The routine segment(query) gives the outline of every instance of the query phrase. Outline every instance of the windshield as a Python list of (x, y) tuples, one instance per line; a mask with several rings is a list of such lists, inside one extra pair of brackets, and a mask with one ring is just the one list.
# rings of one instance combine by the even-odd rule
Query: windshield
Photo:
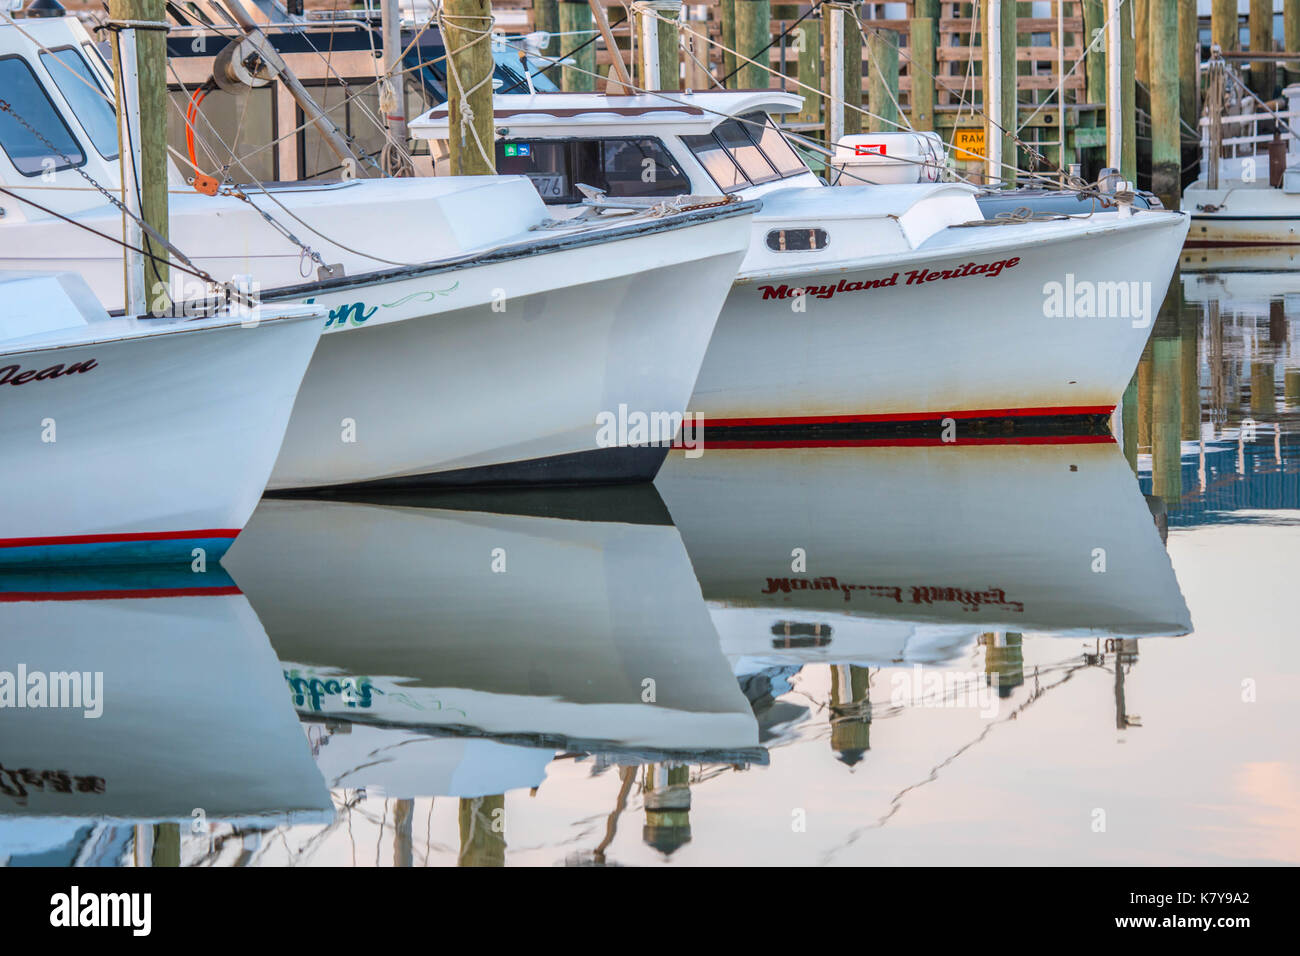
[(737, 119), (728, 119), (721, 123), (709, 134), (681, 137), (721, 189), (727, 192), (801, 174), (809, 170), (768, 115), (758, 110)]
[(115, 115), (98, 80), (78, 50), (71, 46), (40, 53), (42, 63), (85, 130), (96, 150), (107, 160), (117, 159), (118, 154), (118, 140)]
[(584, 198), (576, 185), (583, 184), (603, 190), (610, 197), (661, 197), (688, 194), (692, 190), (689, 181), (657, 139), (641, 138), (609, 138), (605, 139), (548, 141), (500, 140), (496, 142), (496, 168), (501, 174), (527, 175), (548, 205), (579, 202)]
[(71, 131), (38, 81), (31, 67), (18, 56), (0, 57), (0, 91), (11, 106), (11, 112), (0, 112), (0, 146), (20, 174), (30, 177), (82, 165), (85, 161), (85, 156)]

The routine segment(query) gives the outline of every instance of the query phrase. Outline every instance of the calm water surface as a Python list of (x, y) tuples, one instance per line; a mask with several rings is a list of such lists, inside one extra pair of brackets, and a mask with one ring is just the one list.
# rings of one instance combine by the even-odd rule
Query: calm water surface
[(1124, 402), (1118, 442), (1021, 446), (720, 450), (668, 461), (655, 487), (588, 492), (472, 494), (348, 503), (266, 500), (225, 562), (195, 590), (190, 573), (0, 578), (3, 593), (94, 591), (99, 600), (0, 601), (1, 669), (102, 671), (104, 712), (7, 710), (0, 754), (0, 860), (10, 864), (179, 865), (1141, 864), (1300, 863), (1300, 660), (1295, 595), (1300, 539), (1300, 272), (1211, 272), (1186, 259)]

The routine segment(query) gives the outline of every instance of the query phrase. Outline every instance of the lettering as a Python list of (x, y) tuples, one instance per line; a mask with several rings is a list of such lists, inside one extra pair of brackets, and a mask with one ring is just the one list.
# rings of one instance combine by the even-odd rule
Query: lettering
[(102, 777), (87, 775), (74, 775), (64, 770), (37, 770), (30, 768), (7, 768), (0, 763), (0, 792), (24, 807), (32, 790), (64, 794), (80, 793), (103, 794), (106, 790), (106, 781)]
[(45, 381), (69, 375), (87, 372), (97, 367), (97, 360), (91, 358), (81, 361), (72, 363), (68, 365), (56, 364), (43, 369), (24, 369), (20, 366), (11, 364), (0, 368), (0, 385), (20, 386), (35, 381)]
[[(833, 285), (808, 284), (800, 287), (764, 285), (757, 286), (763, 300), (782, 300), (804, 295), (827, 300), (841, 293), (860, 292), (895, 287), (899, 283), (900, 273), (896, 272), (888, 277), (871, 280), (854, 280), (841, 279)], [(1006, 270), (1016, 267), (1021, 261), (1020, 257), (1013, 257), (988, 263), (969, 262), (959, 267), (933, 271), (925, 269), (912, 270), (905, 272), (904, 286), (915, 286), (937, 281), (944, 281), (979, 276), (986, 278), (996, 278)]]
[(790, 593), (797, 591), (839, 591), (846, 602), (851, 601), (854, 592), (864, 592), (868, 597), (894, 601), (899, 604), (924, 605), (951, 603), (960, 605), (964, 611), (977, 612), (984, 607), (1001, 607), (1021, 614), (1025, 608), (1022, 602), (1008, 600), (1002, 588), (990, 587), (981, 591), (961, 588), (917, 585), (907, 586), (845, 583), (832, 576), (824, 576), (817, 578), (767, 578), (761, 594)]

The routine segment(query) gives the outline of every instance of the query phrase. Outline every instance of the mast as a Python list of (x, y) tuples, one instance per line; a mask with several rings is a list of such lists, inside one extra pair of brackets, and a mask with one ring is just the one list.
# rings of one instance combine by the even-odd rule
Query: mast
[(391, 88), (392, 98), (386, 105), (391, 105), (385, 117), (391, 138), (400, 145), (405, 146), (408, 137), (405, 108), (404, 79), (400, 61), (402, 51), (401, 36), (401, 19), (398, 0), (381, 0), (382, 50), (384, 70)]
[(1004, 113), (1002, 99), (1002, 33), (1001, 28), (1002, 0), (988, 0), (987, 32), (986, 37), (988, 48), (987, 62), (988, 76), (987, 82), (988, 100), (986, 108), (986, 121), (989, 126), (986, 136), (986, 178), (990, 184), (1000, 183), (1002, 179), (1003, 149), (1003, 133), (1000, 127)]

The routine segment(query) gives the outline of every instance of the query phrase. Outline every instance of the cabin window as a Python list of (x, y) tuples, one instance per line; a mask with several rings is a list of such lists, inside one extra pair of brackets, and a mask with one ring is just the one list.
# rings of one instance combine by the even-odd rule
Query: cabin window
[(752, 184), (734, 160), (727, 149), (710, 134), (700, 136), (683, 136), (682, 140), (693, 153), (717, 185), (726, 193), (743, 188)]
[(726, 120), (713, 130), (713, 134), (728, 151), (750, 181), (755, 185), (765, 183), (779, 178), (777, 171), (765, 157), (762, 151), (750, 136), (744, 124), (737, 120)]
[(743, 115), (746, 131), (757, 142), (759, 147), (783, 178), (809, 172), (807, 165), (776, 126), (771, 117), (761, 111), (758, 111)]
[(107, 94), (94, 72), (76, 48), (68, 46), (40, 53), (42, 63), (79, 121), (95, 148), (104, 159), (113, 160), (118, 157), (118, 137), (115, 113), (107, 98)]
[(828, 244), (828, 234), (824, 230), (816, 228), (790, 228), (769, 231), (765, 240), (769, 249), (780, 252), (793, 251), (814, 251), (824, 249)]
[(728, 192), (807, 172), (806, 166), (764, 112), (749, 113), (740, 119), (730, 119), (720, 123), (710, 134), (681, 137), (721, 189)]
[(503, 174), (525, 175), (531, 180), (545, 202), (555, 204), (579, 202), (584, 198), (577, 188), (580, 183), (604, 190), (609, 197), (644, 198), (675, 196), (692, 192), (690, 182), (657, 139), (610, 138), (585, 140), (498, 141), (495, 146), (497, 171)]
[(32, 177), (45, 173), (77, 167), (85, 163), (86, 157), (72, 132), (37, 79), (32, 69), (21, 57), (11, 56), (0, 58), (0, 89), (15, 113), (0, 112), (0, 146), (21, 175)]

